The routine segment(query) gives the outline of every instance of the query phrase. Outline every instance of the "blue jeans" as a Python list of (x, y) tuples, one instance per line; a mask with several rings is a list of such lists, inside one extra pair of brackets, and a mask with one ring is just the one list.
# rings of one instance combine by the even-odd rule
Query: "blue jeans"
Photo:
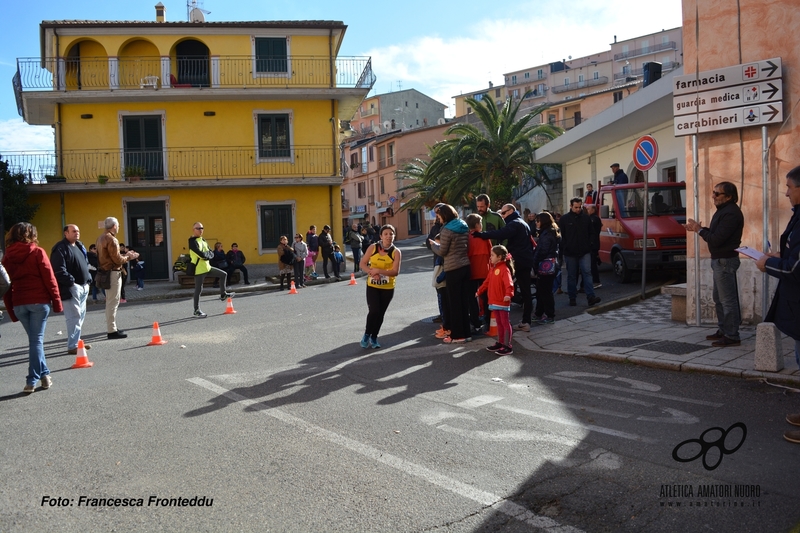
[(354, 264), (354, 272), (359, 272), (360, 268), (361, 251), (360, 244), (357, 246), (350, 246), (353, 254)]
[(740, 258), (730, 258), (712, 259), (711, 264), (713, 275), (713, 295), (718, 323), (718, 330), (726, 337), (732, 340), (740, 341), (739, 332), (739, 326), (741, 322), (741, 316), (738, 292), (738, 286), (736, 273), (740, 265)]
[(26, 385), (35, 386), (36, 382), (40, 380), (42, 376), (51, 374), (47, 366), (43, 346), (43, 340), (47, 319), (51, 309), (50, 304), (30, 304), (26, 305), (14, 306), (14, 313), (22, 324), (28, 336), (29, 344), (29, 370), (26, 379)]
[(564, 256), (567, 269), (568, 279), (568, 295), (570, 300), (575, 300), (577, 296), (577, 281), (578, 269), (580, 269), (582, 280), (584, 285), (584, 289), (588, 299), (593, 299), (595, 295), (592, 281), (591, 268), (591, 253), (579, 257), (575, 256)]
[(89, 292), (89, 286), (73, 284), (70, 289), (71, 299), (62, 301), (65, 315), (68, 340), (68, 348), (73, 349), (77, 348), (86, 314), (86, 303)]

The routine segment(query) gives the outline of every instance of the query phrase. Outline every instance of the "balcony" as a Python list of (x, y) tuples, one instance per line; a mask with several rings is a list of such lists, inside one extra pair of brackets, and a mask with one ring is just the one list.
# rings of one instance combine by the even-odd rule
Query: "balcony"
[(557, 121), (549, 121), (548, 123), (559, 127), (565, 130), (570, 130), (588, 119), (577, 114), (577, 116), (573, 116), (566, 119), (561, 120)]
[(554, 85), (549, 88), (554, 92), (552, 93), (560, 93), (585, 88), (607, 84), (610, 79), (606, 76), (602, 76), (598, 78), (586, 80), (568, 84), (569, 85)]
[[(643, 76), (643, 68), (638, 68), (636, 69), (631, 69), (627, 72), (617, 73), (614, 74), (614, 81), (617, 82), (624, 79), (629, 78), (627, 77), (635, 78)], [(680, 62), (663, 62), (662, 65), (662, 75), (667, 72), (671, 71), (680, 66)]]
[(671, 42), (657, 44), (651, 47), (637, 49), (626, 52), (619, 53), (614, 55), (614, 61), (620, 61), (632, 58), (651, 54), (665, 50), (676, 50), (677, 48), (676, 42), (670, 41)]
[(253, 56), (212, 56), (195, 58), (143, 57), (19, 58), (13, 84), (20, 114), (31, 124), (51, 124), (55, 103), (85, 103), (89, 97), (92, 103), (124, 102), (184, 101), (198, 97), (196, 91), (204, 90), (203, 99), (286, 99), (293, 92), (306, 99), (340, 100), (340, 116), (351, 119), (376, 80), (369, 57), (339, 57), (332, 61), (328, 57), (291, 56), (281, 59), (257, 59)]
[(370, 109), (362, 111), (361, 113), (361, 117), (364, 118), (378, 115), (378, 110), (375, 108), (370, 108)]
[(97, 184), (99, 176), (108, 176), (108, 185), (121, 182), (146, 181), (178, 181), (288, 178), (329, 177), (334, 175), (334, 152), (331, 146), (296, 146), (281, 152), (276, 158), (259, 158), (254, 146), (244, 147), (194, 148), (168, 148), (157, 151), (92, 150), (86, 151), (39, 151), (2, 153), (2, 159), (8, 163), (9, 172), (25, 174), (32, 185), (59, 182), (69, 184)]

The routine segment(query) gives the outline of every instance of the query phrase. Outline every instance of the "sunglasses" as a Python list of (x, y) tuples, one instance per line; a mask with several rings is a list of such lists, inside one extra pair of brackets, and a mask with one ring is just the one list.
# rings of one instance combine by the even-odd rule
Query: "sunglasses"
[(714, 197), (723, 196), (726, 194), (722, 192), (713, 191), (712, 194)]
[(202, 230), (205, 228), (201, 226), (202, 227), (196, 227), (193, 229), (198, 230)]

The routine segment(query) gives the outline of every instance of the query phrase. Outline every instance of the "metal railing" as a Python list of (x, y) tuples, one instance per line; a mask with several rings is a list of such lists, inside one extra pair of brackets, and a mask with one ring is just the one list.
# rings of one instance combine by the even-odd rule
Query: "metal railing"
[(670, 41), (666, 43), (655, 44), (651, 47), (641, 48), (620, 53), (614, 55), (614, 60), (617, 61), (639, 56), (646, 55), (665, 50), (676, 50), (677, 48), (676, 42)]
[(121, 57), (117, 58), (99, 57), (67, 58), (18, 58), (19, 91), (48, 91), (192, 88), (262, 88), (279, 87), (283, 88), (304, 87), (329, 88), (371, 88), (376, 80), (369, 57), (336, 57), (331, 80), (331, 63), (328, 57), (290, 56), (280, 59), (258, 59), (254, 56), (204, 56), (200, 57)]
[(8, 164), (9, 172), (26, 174), (30, 183), (60, 182), (73, 183), (97, 183), (100, 176), (106, 176), (109, 183), (125, 181), (152, 180), (180, 181), (185, 180), (287, 177), (330, 176), (334, 174), (333, 162), (334, 152), (331, 146), (295, 146), (278, 152), (280, 157), (260, 158), (255, 147), (190, 148), (170, 148), (154, 151), (100, 150), (55, 152), (49, 151), (13, 152), (0, 154)]
[[(639, 77), (643, 75), (644, 69), (642, 68), (635, 69), (631, 69), (626, 73), (614, 73), (614, 81), (629, 77)], [(663, 62), (662, 65), (662, 74), (672, 70), (681, 65), (677, 62)]]
[(558, 93), (595, 86), (607, 84), (610, 79), (606, 76), (600, 76), (600, 77), (582, 81), (571, 83), (567, 85), (554, 85), (550, 87), (553, 93)]
[(371, 108), (366, 110), (365, 110), (360, 113), (361, 117), (363, 118), (376, 115), (378, 114), (378, 110), (375, 108)]

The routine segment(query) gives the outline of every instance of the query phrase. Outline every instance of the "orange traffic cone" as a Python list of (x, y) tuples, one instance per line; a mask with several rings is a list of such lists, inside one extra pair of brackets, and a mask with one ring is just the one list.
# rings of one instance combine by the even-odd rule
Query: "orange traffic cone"
[(490, 325), (489, 329), (487, 333), (488, 336), (497, 337), (498, 335), (496, 320), (494, 316), (492, 316), (490, 320)]
[(167, 343), (167, 341), (162, 339), (160, 328), (158, 322), (154, 322), (153, 327), (153, 333), (151, 341), (146, 345), (150, 346), (157, 345), (162, 345)]
[(227, 302), (227, 307), (224, 313), (222, 314), (235, 314), (238, 313), (234, 310), (232, 302), (232, 298), (228, 297)]
[(295, 285), (294, 281), (291, 281), (290, 284), (290, 289), (288, 294), (298, 294), (298, 292), (295, 286)]
[(355, 272), (351, 273), (351, 277), (350, 280), (349, 285), (357, 285), (357, 283), (355, 277)]
[(70, 368), (87, 368), (92, 367), (94, 363), (89, 361), (87, 353), (84, 344), (83, 340), (78, 340), (78, 346), (76, 360), (75, 364)]

